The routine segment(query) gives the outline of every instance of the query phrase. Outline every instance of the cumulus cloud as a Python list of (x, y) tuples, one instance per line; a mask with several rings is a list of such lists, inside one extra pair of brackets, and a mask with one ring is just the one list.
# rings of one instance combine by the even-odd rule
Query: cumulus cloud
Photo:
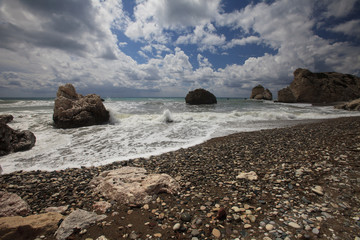
[(331, 31), (332, 31), (345, 34), (345, 35), (352, 36), (359, 38), (360, 38), (360, 19), (356, 20), (352, 20), (335, 26), (335, 27), (328, 29)]

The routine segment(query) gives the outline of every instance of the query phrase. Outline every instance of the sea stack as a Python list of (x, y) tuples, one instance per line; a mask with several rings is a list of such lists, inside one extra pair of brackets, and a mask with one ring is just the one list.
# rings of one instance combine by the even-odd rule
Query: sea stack
[(204, 89), (197, 89), (193, 91), (191, 91), (186, 95), (185, 99), (186, 103), (192, 105), (211, 104), (216, 104), (217, 102), (215, 95), (208, 91)]
[(299, 68), (294, 71), (294, 80), (288, 87), (283, 89), (278, 92), (278, 102), (297, 103), (332, 103), (342, 101), (348, 101), (360, 98), (360, 78), (353, 75), (333, 72), (313, 73), (306, 69)]
[(262, 85), (257, 85), (252, 89), (252, 93), (251, 94), (250, 99), (265, 100), (272, 100), (272, 94), (270, 90), (269, 89), (265, 89)]
[(54, 111), (53, 118), (55, 126), (61, 128), (73, 128), (101, 124), (109, 121), (110, 114), (105, 108), (100, 97), (95, 94), (91, 94), (84, 96), (76, 92), (75, 87), (71, 84), (67, 84), (59, 87), (55, 101)]

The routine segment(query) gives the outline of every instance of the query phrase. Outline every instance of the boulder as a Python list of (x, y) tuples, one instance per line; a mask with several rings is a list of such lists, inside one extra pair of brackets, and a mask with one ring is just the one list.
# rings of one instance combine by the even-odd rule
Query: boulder
[(258, 85), (252, 89), (252, 93), (251, 94), (250, 99), (265, 100), (272, 100), (272, 94), (270, 90), (268, 89), (263, 89), (265, 88), (261, 85)]
[(191, 91), (186, 95), (185, 99), (186, 103), (192, 105), (211, 104), (216, 104), (217, 102), (217, 100), (215, 96), (210, 92), (206, 90), (202, 89), (197, 89), (193, 91)]
[(353, 111), (360, 111), (360, 98), (349, 102), (335, 106), (335, 108), (340, 109), (348, 110)]
[(64, 219), (59, 227), (55, 233), (55, 236), (57, 240), (64, 240), (68, 238), (74, 231), (75, 229), (80, 230), (87, 228), (88, 226), (104, 219), (108, 216), (104, 215), (97, 215), (97, 214), (93, 212), (89, 212), (84, 210), (78, 209), (73, 212)]
[(360, 97), (360, 78), (356, 76), (348, 74), (343, 74), (334, 72), (314, 73), (306, 69), (300, 68), (294, 71), (294, 79), (290, 86), (278, 92), (278, 101), (281, 102), (318, 103), (332, 103), (342, 101), (349, 101)]
[(99, 96), (95, 94), (91, 94), (83, 96), (77, 93), (73, 85), (68, 84), (59, 87), (55, 101), (53, 119), (55, 126), (61, 128), (73, 128), (101, 124), (109, 121), (110, 116), (108, 112), (102, 102), (102, 100)]
[(2, 156), (10, 153), (13, 152), (29, 150), (30, 149), (35, 145), (36, 139), (35, 135), (31, 132), (27, 130), (22, 131), (13, 129), (8, 126), (7, 123), (11, 122), (13, 118), (11, 115), (1, 115), (0, 118), (0, 156)]
[(30, 211), (30, 207), (29, 206), (21, 197), (16, 194), (3, 191), (0, 191), (0, 217), (18, 216), (19, 215), (23, 216), (27, 215)]
[(21, 240), (35, 239), (37, 236), (47, 234), (49, 233), (52, 234), (56, 231), (59, 221), (64, 217), (58, 213), (46, 213), (44, 214), (33, 215), (26, 217), (17, 216), (9, 217), (4, 217), (0, 218), (0, 240), (12, 240), (14, 239)]
[(176, 180), (166, 174), (151, 174), (147, 175), (145, 168), (127, 167), (117, 169), (103, 172), (99, 176), (94, 178), (90, 183), (93, 188), (95, 193), (100, 193), (105, 197), (116, 201), (121, 204), (138, 205), (142, 205), (147, 203), (152, 199), (152, 195), (164, 192), (171, 194), (177, 194), (180, 188), (180, 186)]

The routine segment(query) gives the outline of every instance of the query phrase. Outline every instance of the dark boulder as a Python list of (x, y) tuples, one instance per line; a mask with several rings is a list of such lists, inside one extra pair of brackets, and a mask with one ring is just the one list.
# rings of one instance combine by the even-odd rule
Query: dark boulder
[(29, 150), (30, 149), (35, 145), (36, 139), (35, 135), (31, 132), (27, 130), (22, 131), (13, 129), (8, 126), (7, 123), (11, 122), (13, 118), (11, 115), (1, 115), (0, 118), (0, 156), (1, 156), (14, 152)]
[(252, 93), (251, 94), (250, 99), (265, 100), (272, 100), (272, 94), (270, 90), (269, 89), (265, 89), (262, 85), (258, 85), (252, 89)]
[(57, 97), (55, 101), (54, 111), (53, 118), (55, 126), (61, 128), (71, 128), (94, 125), (101, 124), (109, 121), (110, 116), (108, 111), (105, 108), (100, 97), (95, 94), (91, 94), (83, 96), (77, 93), (73, 85), (69, 84), (64, 85), (66, 86), (60, 86), (57, 93)]
[(342, 101), (347, 101), (356, 99), (360, 97), (360, 78), (354, 75), (338, 73), (334, 72), (314, 73), (306, 69), (300, 68), (294, 71), (294, 79), (290, 86), (278, 92), (278, 101), (281, 102), (318, 103), (332, 103)]
[(217, 100), (215, 96), (210, 92), (206, 90), (202, 89), (197, 89), (193, 91), (191, 91), (186, 95), (185, 99), (186, 103), (192, 105), (211, 104), (216, 104), (217, 102)]

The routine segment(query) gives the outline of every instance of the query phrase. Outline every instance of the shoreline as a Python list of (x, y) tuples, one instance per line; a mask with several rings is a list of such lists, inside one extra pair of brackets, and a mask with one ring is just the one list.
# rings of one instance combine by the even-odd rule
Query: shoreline
[[(88, 182), (100, 172), (125, 166), (143, 167), (150, 173), (166, 173), (179, 180), (181, 191), (179, 196), (158, 195), (150, 205), (150, 210), (113, 205), (106, 221), (111, 224), (104, 226), (95, 225), (90, 227), (84, 235), (76, 235), (74, 239), (96, 238), (103, 234), (110, 239), (118, 239), (135, 230), (144, 240), (148, 234), (162, 233), (163, 239), (181, 237), (186, 239), (191, 238), (193, 230), (197, 230), (199, 239), (213, 239), (211, 232), (214, 228), (219, 229), (223, 238), (227, 239), (240, 238), (246, 239), (281, 238), (297, 239), (306, 236), (324, 239), (353, 239), (360, 236), (360, 211), (358, 207), (360, 203), (360, 165), (360, 116), (322, 120), (288, 127), (230, 134), (226, 136), (213, 138), (203, 143), (187, 148), (165, 153), (147, 158), (132, 159), (96, 167), (77, 168), (55, 171), (16, 172), (0, 175), (0, 183), (1, 189), (16, 193), (28, 202), (34, 214), (43, 212), (46, 207), (69, 205), (65, 215), (78, 208), (92, 211), (92, 203), (105, 198), (92, 194)], [(172, 228), (179, 220), (179, 214), (184, 211), (189, 212), (194, 220), (202, 220), (192, 223), (184, 223), (187, 229), (183, 232), (175, 232)], [(255, 171), (259, 177), (255, 182), (236, 178), (239, 173)], [(222, 221), (213, 218), (214, 208), (223, 207), (227, 210), (227, 219)], [(311, 190), (316, 184), (324, 188), (324, 196), (319, 196)], [(112, 211), (118, 211), (125, 219), (110, 216)], [(234, 206), (251, 211), (247, 213), (234, 211)], [(266, 228), (267, 224), (273, 225), (271, 231)], [(158, 219), (159, 213), (164, 213), (164, 218)], [(300, 228), (291, 227), (294, 221)], [(154, 223), (149, 227), (146, 222)], [(132, 223), (132, 228), (125, 227)], [(44, 239), (52, 239), (50, 235)]]

